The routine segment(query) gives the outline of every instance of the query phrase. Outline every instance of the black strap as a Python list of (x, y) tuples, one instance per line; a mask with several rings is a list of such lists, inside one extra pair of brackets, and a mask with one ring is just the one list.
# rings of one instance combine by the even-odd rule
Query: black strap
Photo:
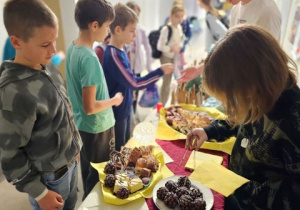
[[(207, 20), (207, 16), (205, 22), (206, 20), (206, 24), (212, 35), (215, 41), (218, 41), (218, 37), (215, 35), (211, 29), (209, 22)], [(211, 14), (213, 13), (208, 12), (207, 12), (206, 16), (209, 14), (213, 15)]]
[(169, 42), (171, 38), (172, 34), (172, 29), (170, 25), (167, 25), (168, 31), (168, 38), (166, 44), (166, 46)]

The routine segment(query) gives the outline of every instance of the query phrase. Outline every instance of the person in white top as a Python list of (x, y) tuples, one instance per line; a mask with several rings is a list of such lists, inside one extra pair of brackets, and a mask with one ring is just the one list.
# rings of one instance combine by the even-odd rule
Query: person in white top
[(230, 28), (236, 25), (245, 23), (257, 25), (262, 27), (275, 37), (279, 42), (281, 31), (281, 14), (274, 0), (227, 0), (235, 5), (231, 11), (230, 24)]
[[(244, 23), (250, 24), (257, 25), (262, 27), (275, 37), (278, 41), (280, 40), (281, 28), (281, 14), (274, 0), (228, 0), (226, 1), (234, 5), (231, 12), (230, 27), (240, 24), (246, 24)], [(195, 67), (188, 68), (182, 71), (180, 76), (177, 81), (180, 83), (189, 81), (195, 78), (201, 74), (203, 70), (204, 66), (203, 64)]]
[[(157, 49), (161, 51), (162, 51), (162, 55), (160, 59), (161, 64), (170, 63), (174, 63), (174, 57), (177, 55), (175, 54), (179, 55), (181, 48), (182, 48), (185, 37), (182, 30), (181, 23), (183, 19), (185, 11), (183, 6), (178, 4), (172, 7), (170, 18), (170, 28), (171, 27), (170, 31), (171, 35), (170, 40), (168, 40), (169, 28), (168, 29), (169, 26), (164, 26), (161, 30), (160, 36), (157, 45)], [(160, 101), (165, 105), (168, 100), (170, 92), (170, 86), (172, 77), (172, 73), (168, 75), (164, 75), (163, 78), (163, 82), (160, 93)]]
[(206, 15), (205, 22), (206, 20), (205, 40), (205, 52), (209, 52), (214, 43), (224, 36), (226, 34), (227, 30), (226, 26), (220, 21), (221, 17), (218, 10), (212, 6), (212, 4), (211, 0), (198, 0), (198, 4), (200, 8), (202, 8), (206, 11)]

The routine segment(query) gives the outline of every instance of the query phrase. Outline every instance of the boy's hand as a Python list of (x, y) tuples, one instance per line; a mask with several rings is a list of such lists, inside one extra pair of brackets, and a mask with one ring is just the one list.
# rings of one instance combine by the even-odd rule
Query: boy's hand
[(48, 190), (48, 192), (43, 198), (38, 201), (39, 206), (43, 209), (51, 210), (54, 209), (59, 209), (63, 207), (64, 203), (62, 196), (55, 192), (50, 190)]
[(168, 64), (164, 64), (160, 67), (161, 69), (164, 73), (165, 74), (171, 74), (172, 73), (174, 69), (174, 65), (170, 63), (166, 63)]
[(115, 101), (115, 104), (113, 105), (118, 106), (122, 103), (123, 100), (123, 96), (121, 92), (117, 92), (119, 93), (116, 93), (114, 97)]
[(180, 45), (174, 45), (170, 47), (170, 52), (177, 53), (179, 53), (181, 49)]

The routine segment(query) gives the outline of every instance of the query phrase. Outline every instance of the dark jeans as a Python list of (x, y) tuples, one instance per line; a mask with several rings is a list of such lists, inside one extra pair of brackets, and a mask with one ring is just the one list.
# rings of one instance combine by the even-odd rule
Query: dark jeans
[[(55, 173), (53, 172), (45, 173), (45, 174), (41, 176), (41, 181), (48, 189), (53, 191), (56, 192), (62, 196), (64, 201), (64, 205), (63, 210), (71, 210), (75, 209), (75, 207), (77, 199), (77, 183), (78, 177), (77, 164), (78, 166), (77, 159), (68, 169), (64, 175), (57, 179), (55, 179)], [(29, 200), (32, 206), (32, 210), (41, 210), (41, 209), (38, 203), (35, 199), (30, 196), (29, 195)]]
[(90, 165), (90, 162), (97, 163), (108, 161), (110, 157), (110, 154), (115, 148), (114, 128), (112, 126), (111, 128), (101, 133), (94, 134), (85, 132), (83, 131), (79, 131), (83, 142), (83, 146), (80, 153), (81, 165), (81, 170), (83, 185), (84, 193), (83, 200), (87, 196), (99, 180), (98, 172)]
[(119, 120), (116, 120), (115, 127), (115, 132), (116, 146), (116, 150), (119, 151), (120, 151), (122, 145), (123, 147), (129, 139), (130, 137), (130, 122), (131, 116), (130, 114), (127, 118)]

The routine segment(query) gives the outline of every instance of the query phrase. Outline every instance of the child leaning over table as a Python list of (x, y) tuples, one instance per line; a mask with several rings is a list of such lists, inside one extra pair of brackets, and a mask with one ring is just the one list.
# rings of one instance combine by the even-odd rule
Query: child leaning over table
[[(228, 120), (217, 120), (207, 127), (194, 129), (187, 136), (186, 147), (198, 150), (205, 140), (212, 139), (223, 141), (231, 136), (236, 136), (236, 141), (230, 158), (229, 169), (235, 173), (251, 180), (239, 188), (225, 200), (225, 210), (246, 209), (256, 210), (260, 209), (287, 210), (298, 210), (300, 206), (300, 114), (300, 91), (293, 71), (297, 68), (296, 64), (289, 58), (272, 35), (262, 28), (252, 25), (241, 25), (231, 29), (216, 45), (206, 59), (203, 75), (203, 82), (206, 92), (223, 102), (227, 109)], [(196, 139), (195, 145), (191, 145), (192, 139)]]
[(27, 193), (33, 209), (74, 209), (77, 199), (77, 157), (81, 148), (81, 140), (75, 124), (72, 110), (62, 78), (59, 72), (50, 61), (56, 50), (55, 44), (58, 32), (58, 25), (56, 15), (40, 0), (10, 0), (5, 3), (3, 12), (4, 16), (4, 23), (11, 40), (12, 46), (17, 50), (14, 60), (2, 62), (0, 73), (0, 92), (1, 96), (0, 107), (0, 140), (1, 166), (6, 179), (15, 186), (19, 191)]
[(110, 153), (115, 150), (114, 128), (115, 120), (113, 115), (112, 106), (119, 106), (123, 99), (122, 94), (117, 90), (110, 98), (105, 77), (97, 56), (93, 50), (93, 44), (95, 41), (102, 42), (108, 33), (109, 26), (114, 17), (114, 12), (110, 3), (104, 0), (79, 0), (76, 5), (75, 12), (75, 19), (80, 31), (78, 37), (71, 44), (67, 51), (66, 64), (66, 73), (67, 85), (75, 116), (76, 124), (79, 130), (83, 143), (83, 147), (80, 153), (81, 157), (81, 170), (83, 183), (84, 193), (83, 197), (85, 198), (99, 180), (98, 173), (90, 164), (90, 162), (98, 163), (108, 161)]
[(116, 121), (115, 128), (116, 146), (116, 150), (120, 151), (121, 146), (125, 145), (126, 141), (130, 138), (130, 119), (132, 103), (132, 91), (135, 90), (143, 89), (153, 84), (163, 75), (172, 73), (173, 69), (173, 64), (166, 64), (155, 70), (143, 77), (137, 77), (133, 74), (127, 54), (124, 52), (123, 48), (125, 44), (130, 44), (136, 36), (135, 32), (138, 20), (137, 14), (128, 7), (122, 4), (117, 4), (115, 7), (115, 20), (110, 24), (111, 36), (110, 45), (107, 46), (104, 55), (103, 67), (108, 86), (110, 96), (114, 95), (118, 92), (122, 92), (124, 99), (123, 103), (117, 107), (113, 107), (114, 114)]

